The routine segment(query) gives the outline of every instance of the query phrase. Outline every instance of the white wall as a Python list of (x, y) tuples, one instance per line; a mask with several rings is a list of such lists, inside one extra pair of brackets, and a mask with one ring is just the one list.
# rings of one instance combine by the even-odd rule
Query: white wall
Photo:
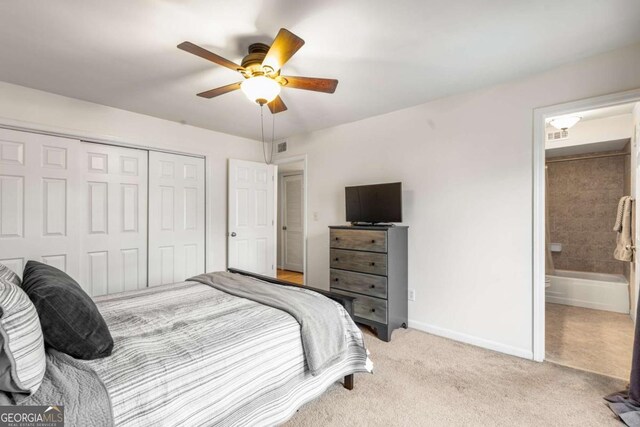
[(227, 158), (235, 158), (247, 160), (262, 161), (261, 146), (259, 142), (222, 133), (194, 127), (131, 112), (18, 86), (0, 82), (0, 124), (20, 126), (36, 129), (41, 128), (54, 129), (62, 133), (75, 135), (91, 139), (103, 139), (156, 148), (172, 150), (208, 156), (206, 165), (208, 174), (206, 184), (209, 212), (207, 219), (207, 244), (208, 248), (207, 265), (208, 271), (226, 269), (227, 189)]
[[(416, 290), (417, 300), (409, 303), (410, 326), (524, 357), (532, 357), (532, 123), (534, 108), (640, 87), (640, 44), (595, 57), (522, 80), (435, 101), (414, 107), (340, 126), (290, 138), (287, 156), (306, 153), (308, 157), (309, 224), (308, 243), (308, 285), (327, 289), (329, 282), (328, 225), (345, 223), (344, 189), (346, 185), (393, 181), (403, 181), (405, 224), (409, 225), (409, 286)], [(313, 220), (314, 212), (318, 213), (318, 221)]]

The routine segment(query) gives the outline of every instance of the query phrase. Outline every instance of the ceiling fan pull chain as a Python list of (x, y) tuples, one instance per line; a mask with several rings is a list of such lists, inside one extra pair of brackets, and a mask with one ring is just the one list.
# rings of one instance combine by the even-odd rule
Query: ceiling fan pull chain
[(265, 145), (264, 133), (264, 129), (263, 110), (264, 109), (263, 105), (260, 105), (260, 112), (261, 132), (261, 136), (262, 148), (263, 156), (265, 164), (268, 164), (264, 145)]
[[(261, 131), (262, 151), (265, 164), (270, 164), (273, 156), (273, 153), (271, 149), (271, 153), (269, 161), (267, 161), (267, 158), (265, 148), (265, 143), (266, 145), (264, 134), (264, 119), (263, 115), (264, 109), (264, 105), (260, 105), (260, 113)], [(272, 146), (273, 148), (273, 143)]]
[(272, 160), (274, 154), (275, 138), (275, 114), (272, 114), (272, 133), (271, 142), (270, 159)]

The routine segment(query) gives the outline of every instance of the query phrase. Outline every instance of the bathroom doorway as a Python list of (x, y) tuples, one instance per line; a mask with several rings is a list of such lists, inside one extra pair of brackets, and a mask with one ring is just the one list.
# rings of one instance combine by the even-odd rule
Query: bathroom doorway
[(544, 186), (536, 194), (544, 200), (544, 210), (538, 212), (536, 230), (543, 233), (539, 248), (544, 256), (541, 265), (544, 275), (539, 274), (534, 294), (534, 346), (535, 358), (622, 379), (629, 379), (634, 330), (634, 314), (637, 298), (637, 283), (634, 259), (635, 224), (634, 209), (638, 160), (636, 142), (640, 119), (640, 105), (635, 98), (625, 102), (609, 102), (604, 105), (568, 105), (536, 116), (544, 125), (542, 168)]

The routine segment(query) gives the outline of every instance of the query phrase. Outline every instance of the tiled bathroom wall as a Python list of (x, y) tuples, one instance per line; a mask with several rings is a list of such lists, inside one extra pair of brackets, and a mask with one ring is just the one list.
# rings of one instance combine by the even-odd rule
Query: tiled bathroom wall
[[(618, 201), (625, 194), (626, 180), (625, 156), (588, 158), (605, 153), (586, 154), (579, 160), (547, 163), (549, 185), (547, 199), (549, 206), (549, 224), (552, 243), (562, 243), (562, 252), (552, 254), (555, 269), (621, 274), (625, 273), (625, 263), (614, 259), (613, 254), (616, 242), (616, 233), (612, 230), (615, 220)], [(560, 157), (548, 160), (564, 159)]]

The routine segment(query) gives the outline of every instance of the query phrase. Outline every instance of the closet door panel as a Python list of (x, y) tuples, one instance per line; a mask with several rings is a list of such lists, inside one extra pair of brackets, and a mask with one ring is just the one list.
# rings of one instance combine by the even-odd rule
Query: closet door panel
[(204, 159), (165, 153), (149, 152), (149, 207), (151, 214), (149, 220), (149, 286), (178, 282), (205, 271), (205, 226)]
[(80, 141), (76, 140), (13, 130), (0, 129), (0, 262), (6, 265), (22, 277), (23, 269), (29, 259), (40, 261), (65, 271), (76, 280), (80, 280), (78, 237), (78, 221), (80, 216), (78, 208), (79, 170), (73, 165), (80, 157)]
[(148, 151), (83, 142), (81, 148), (83, 159), (80, 163), (82, 171), (81, 210), (84, 216), (80, 223), (82, 241), (81, 268), (82, 285), (89, 294), (95, 296), (143, 288), (147, 286), (147, 183)]

